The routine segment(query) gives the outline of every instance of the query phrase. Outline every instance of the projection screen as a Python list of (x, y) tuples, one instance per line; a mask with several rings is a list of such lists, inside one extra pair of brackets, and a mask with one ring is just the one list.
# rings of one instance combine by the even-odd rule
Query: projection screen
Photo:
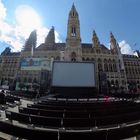
[(57, 62), (57, 61), (53, 63), (52, 80), (52, 86), (63, 87), (95, 87), (95, 65), (94, 63), (80, 62), (74, 62), (76, 63), (70, 62)]

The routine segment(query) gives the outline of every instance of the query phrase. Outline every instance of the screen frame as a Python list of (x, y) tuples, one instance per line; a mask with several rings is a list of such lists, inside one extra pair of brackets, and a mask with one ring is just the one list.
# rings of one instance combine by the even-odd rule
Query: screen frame
[[(95, 61), (90, 61), (82, 62), (84, 61), (80, 62), (76, 61), (75, 62), (69, 61), (55, 61), (57, 60), (53, 61), (52, 71), (51, 78), (51, 92), (56, 93), (62, 93), (67, 92), (67, 93), (71, 92), (75, 94), (77, 93), (81, 93), (90, 92), (90, 93), (94, 91), (95, 91), (96, 87), (96, 68)], [(95, 86), (88, 86), (90, 87), (86, 86), (84, 87), (80, 86), (82, 87), (78, 86), (69, 86), (71, 87), (67, 86), (60, 86), (52, 85), (53, 83), (53, 77), (54, 67), (55, 63), (82, 63), (87, 64), (85, 63), (90, 63), (94, 65), (94, 78), (95, 78), (94, 80)]]

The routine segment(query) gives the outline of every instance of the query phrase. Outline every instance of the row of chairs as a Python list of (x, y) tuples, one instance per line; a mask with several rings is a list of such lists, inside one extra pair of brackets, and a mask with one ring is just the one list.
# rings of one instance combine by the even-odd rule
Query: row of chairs
[(84, 105), (88, 106), (91, 105), (89, 106), (95, 105), (99, 107), (102, 107), (103, 104), (106, 104), (108, 106), (115, 106), (127, 104), (132, 104), (132, 102), (129, 102), (126, 100), (110, 101), (106, 102), (105, 101), (103, 102), (94, 102), (90, 101), (92, 102), (84, 101), (83, 102), (78, 100), (78, 101), (75, 99), (73, 99), (69, 100), (71, 99), (67, 100), (51, 100), (45, 99), (47, 100), (45, 100), (40, 101), (39, 99), (38, 103), (40, 103), (50, 105), (63, 105), (61, 106), (70, 105), (74, 106), (77, 105)]
[(122, 108), (116, 108), (108, 110), (109, 109), (99, 110), (76, 110), (78, 111), (72, 110), (55, 110), (51, 109), (53, 110), (46, 108), (47, 109), (34, 108), (34, 106), (33, 105), (29, 106), (28, 104), (28, 107), (24, 108), (26, 107), (19, 107), (19, 112), (21, 113), (37, 115), (51, 117), (72, 118), (93, 118), (102, 116), (106, 116), (122, 114), (122, 115), (128, 113), (132, 112), (136, 112), (139, 111), (140, 107), (140, 106), (131, 106), (124, 108), (126, 109)]
[(37, 93), (36, 92), (24, 91), (10, 91), (9, 94), (20, 97), (24, 98), (31, 99), (35, 98)]
[[(89, 139), (87, 140), (95, 139), (110, 140), (112, 139), (117, 140), (122, 138), (126, 138), (140, 133), (140, 127), (139, 123), (133, 127), (133, 125), (126, 127), (129, 123), (135, 122), (139, 122), (140, 118), (140, 113), (139, 111), (140, 105), (133, 103), (129, 102), (117, 104), (116, 103), (105, 106), (105, 104), (93, 104), (93, 108), (87, 106), (86, 108), (83, 106), (80, 107), (79, 103), (71, 106), (68, 102), (66, 109), (61, 103), (61, 105), (53, 103), (48, 104), (44, 102), (44, 104), (37, 103), (33, 105), (27, 104), (27, 108), (23, 107), (19, 107), (19, 113), (5, 110), (6, 116), (10, 121), (9, 123), (5, 122), (0, 122), (0, 131), (14, 135), (24, 138), (29, 139), (44, 139), (46, 135), (47, 139), (67, 140), (65, 139), (70, 140), (75, 138), (82, 139)], [(17, 126), (19, 125), (11, 122), (17, 121), (31, 127), (25, 127)], [(111, 129), (112, 126), (116, 126), (115, 128)], [(11, 129), (11, 132), (6, 132)], [(7, 129), (4, 127), (8, 127)]]
[(102, 107), (99, 108), (95, 103), (95, 107), (94, 104), (91, 106), (78, 106), (80, 105), (76, 106), (72, 106), (68, 105), (69, 106), (54, 105), (38, 104), (34, 104), (32, 105), (28, 104), (27, 107), (30, 108), (46, 109), (47, 110), (56, 110), (60, 111), (61, 109), (61, 111), (65, 110), (76, 111), (89, 111), (87, 112), (94, 111), (101, 111), (99, 112), (106, 111), (113, 111), (115, 109), (122, 110), (126, 110), (127, 108), (131, 109), (129, 108), (136, 108), (136, 107), (140, 108), (140, 104), (135, 103), (131, 104), (127, 104), (115, 106), (106, 106), (106, 104), (103, 104)]
[(5, 95), (4, 93), (0, 93), (0, 104), (12, 103), (12, 104), (16, 102), (20, 102), (20, 98), (12, 95)]
[(133, 137), (140, 134), (140, 123), (137, 123), (137, 124), (125, 127), (118, 127), (111, 129), (100, 129), (94, 130), (94, 128), (89, 129), (91, 130), (85, 131), (70, 131), (72, 130), (66, 131), (62, 129), (54, 130), (47, 129), (43, 129), (31, 127), (24, 127), (17, 125), (15, 125), (10, 122), (4, 121), (0, 121), (0, 131), (8, 134), (16, 136), (22, 138), (32, 140), (39, 139), (43, 139), (41, 140), (48, 138), (46, 139), (61, 140), (65, 140), (78, 139), (82, 139), (87, 140), (85, 139), (92, 140), (100, 140), (98, 139), (107, 140), (117, 140)]
[(66, 101), (68, 102), (62, 101), (41, 101), (36, 104), (41, 105), (51, 106), (55, 108), (65, 109), (66, 108), (76, 108), (81, 109), (79, 108), (84, 109), (82, 108), (89, 109), (97, 109), (110, 108), (114, 108), (118, 107), (117, 108), (121, 107), (121, 108), (123, 107), (136, 105), (135, 104), (134, 102), (127, 101), (107, 102), (94, 103), (92, 102), (88, 103), (84, 102), (85, 103), (77, 102), (70, 102)]
[(93, 127), (102, 127), (110, 125), (117, 125), (125, 123), (129, 123), (131, 122), (140, 120), (140, 112), (135, 112), (124, 114), (115, 115), (109, 116), (103, 116), (92, 118), (68, 118), (54, 117), (50, 117), (35, 115), (20, 113), (8, 111), (6, 111), (6, 116), (10, 121), (14, 120), (18, 121), (22, 123), (29, 124), (39, 125), (44, 127), (59, 128), (65, 128), (76, 129), (74, 128), (83, 129)]
[(13, 103), (15, 103), (15, 101), (20, 102), (20, 98), (16, 96), (8, 95), (6, 96), (5, 97), (6, 102)]

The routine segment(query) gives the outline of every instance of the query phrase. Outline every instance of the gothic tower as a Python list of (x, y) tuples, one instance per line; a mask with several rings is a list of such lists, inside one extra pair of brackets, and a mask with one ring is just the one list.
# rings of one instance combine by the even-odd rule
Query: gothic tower
[[(121, 53), (119, 45), (114, 36), (111, 31), (110, 36), (110, 48), (114, 54), (115, 55), (116, 55), (117, 68), (119, 80), (119, 84), (120, 86), (124, 83), (121, 82), (123, 81), (126, 83), (127, 83), (126, 72), (125, 71), (123, 57)], [(126, 88), (129, 88), (127, 86), (126, 84)]]
[(81, 42), (80, 31), (80, 27), (79, 16), (74, 5), (75, 4), (73, 4), (71, 9), (69, 13), (67, 28), (67, 34), (66, 43), (65, 56), (65, 60), (68, 61), (81, 61), (82, 59), (82, 55)]
[(47, 46), (48, 47), (54, 47), (55, 43), (55, 37), (54, 28), (53, 25), (49, 32), (46, 38), (45, 39), (45, 43)]
[(113, 34), (112, 33), (111, 31), (110, 34), (110, 48), (114, 53), (118, 53), (117, 50), (117, 42)]
[(114, 36), (111, 31), (110, 36), (110, 49), (117, 54), (119, 63), (119, 68), (120, 70), (124, 70), (124, 64), (122, 55), (120, 50), (119, 45)]
[(95, 47), (100, 47), (100, 42), (96, 34), (95, 29), (93, 32), (92, 42), (93, 42), (92, 46)]
[(32, 51), (30, 50), (35, 49), (37, 40), (37, 36), (36, 31), (35, 29), (34, 31), (32, 31), (30, 35), (29, 36), (29, 37), (26, 41), (25, 45), (23, 49), (25, 51)]

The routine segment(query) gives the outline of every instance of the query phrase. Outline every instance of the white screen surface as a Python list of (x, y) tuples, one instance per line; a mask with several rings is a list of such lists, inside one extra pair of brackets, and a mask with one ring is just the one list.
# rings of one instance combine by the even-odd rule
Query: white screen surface
[(53, 68), (52, 79), (52, 86), (69, 87), (95, 87), (95, 64), (93, 63), (80, 63), (64, 62), (54, 62)]

